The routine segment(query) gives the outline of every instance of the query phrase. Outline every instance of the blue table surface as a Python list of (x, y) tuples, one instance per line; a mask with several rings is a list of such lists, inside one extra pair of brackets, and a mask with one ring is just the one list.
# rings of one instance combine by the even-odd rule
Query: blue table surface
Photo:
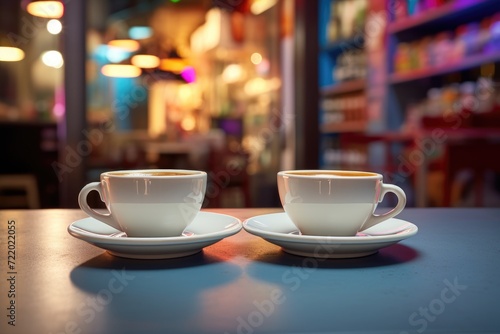
[[(280, 248), (244, 231), (206, 248), (196, 255), (171, 260), (134, 260), (115, 257), (100, 249), (70, 236), (66, 229), (70, 223), (86, 215), (79, 210), (40, 210), (0, 211), (0, 333), (107, 333), (332, 333), (500, 333), (500, 209), (492, 208), (407, 208), (398, 217), (418, 225), (418, 234), (367, 257), (352, 259), (310, 259), (284, 253)], [(16, 239), (15, 275), (11, 275), (8, 266), (8, 221), (15, 221)], [(278, 209), (216, 209), (215, 212), (233, 215), (243, 220), (256, 215), (282, 211)], [(12, 299), (15, 304), (15, 326), (9, 325)]]

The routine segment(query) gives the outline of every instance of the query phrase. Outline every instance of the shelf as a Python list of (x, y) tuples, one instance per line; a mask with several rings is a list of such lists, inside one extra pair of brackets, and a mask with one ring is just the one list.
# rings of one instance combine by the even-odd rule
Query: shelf
[(455, 27), (465, 23), (472, 22), (493, 14), (500, 8), (500, 1), (496, 0), (455, 0), (449, 3), (433, 9), (389, 23), (387, 27), (388, 34), (416, 33), (420, 33), (426, 29), (441, 28), (445, 26)]
[(363, 91), (365, 88), (365, 79), (357, 79), (343, 82), (322, 88), (321, 91), (321, 95), (326, 97), (330, 97), (343, 94), (359, 92)]
[(357, 132), (362, 132), (366, 130), (367, 126), (367, 121), (349, 121), (347, 122), (337, 123), (333, 123), (321, 124), (320, 129), (321, 133), (325, 134), (334, 133)]
[(349, 38), (345, 38), (334, 41), (322, 46), (320, 51), (327, 52), (333, 54), (339, 54), (347, 50), (360, 49), (364, 49), (364, 36), (362, 34)]
[(483, 64), (500, 61), (500, 52), (497, 52), (489, 54), (480, 54), (466, 58), (460, 61), (443, 66), (402, 72), (398, 73), (394, 73), (389, 76), (389, 82), (392, 84), (406, 83), (428, 78), (471, 69), (481, 66)]

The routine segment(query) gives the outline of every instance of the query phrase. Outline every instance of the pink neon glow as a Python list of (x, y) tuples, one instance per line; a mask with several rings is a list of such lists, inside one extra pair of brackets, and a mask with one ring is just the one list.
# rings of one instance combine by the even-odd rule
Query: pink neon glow
[(181, 77), (188, 83), (192, 83), (196, 81), (196, 73), (194, 68), (190, 66), (186, 66), (181, 73)]
[(55, 103), (52, 112), (54, 116), (58, 119), (64, 116), (65, 114), (65, 98), (64, 89), (62, 88), (56, 88), (54, 97)]

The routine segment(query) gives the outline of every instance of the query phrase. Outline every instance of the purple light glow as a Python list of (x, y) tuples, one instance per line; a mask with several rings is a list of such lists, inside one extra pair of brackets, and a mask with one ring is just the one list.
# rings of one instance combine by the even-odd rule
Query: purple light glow
[(181, 73), (181, 77), (188, 83), (192, 83), (196, 81), (196, 73), (194, 68), (190, 66), (186, 66)]

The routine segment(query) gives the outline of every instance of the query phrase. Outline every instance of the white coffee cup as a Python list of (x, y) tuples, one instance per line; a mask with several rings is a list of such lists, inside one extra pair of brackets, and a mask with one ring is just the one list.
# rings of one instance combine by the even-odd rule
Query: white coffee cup
[[(99, 182), (90, 183), (83, 187), (79, 194), (79, 204), (82, 210), (90, 216), (126, 233), (130, 237), (168, 237), (181, 235), (186, 226), (193, 221), (200, 210), (204, 199), (208, 174), (202, 171), (167, 169), (150, 169), (148, 170), (133, 170), (113, 171), (102, 173)], [(102, 201), (106, 204), (109, 213), (102, 213), (93, 209), (88, 205), (87, 198), (88, 194), (94, 190), (98, 192)]]
[[(279, 194), (283, 208), (292, 221), (303, 235), (334, 236), (354, 236), (358, 232), (371, 227), (400, 213), (406, 205), (406, 195), (400, 187), (390, 184), (384, 184), (382, 175), (370, 172), (331, 170), (291, 170), (279, 172), (277, 176)], [(378, 204), (383, 200), (384, 195), (389, 192), (395, 193), (398, 201), (395, 207), (383, 214), (378, 215), (374, 214)]]

